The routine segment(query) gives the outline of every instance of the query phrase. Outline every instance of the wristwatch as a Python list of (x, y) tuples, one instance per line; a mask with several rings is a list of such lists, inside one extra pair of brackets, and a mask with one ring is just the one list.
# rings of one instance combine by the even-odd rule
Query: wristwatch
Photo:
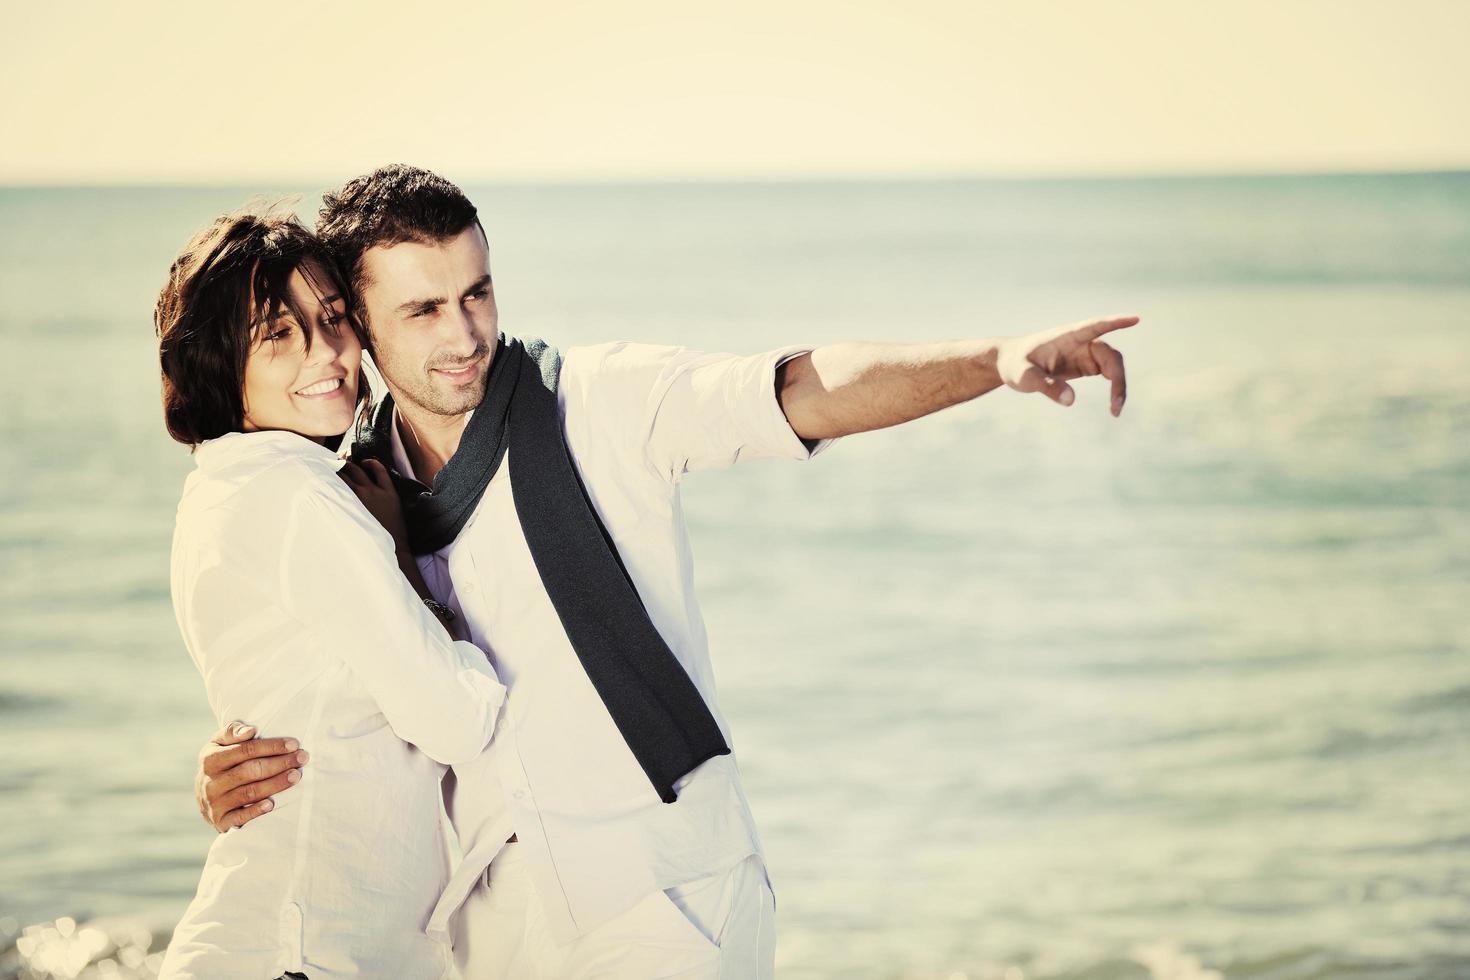
[(451, 628), (452, 624), (456, 620), (456, 615), (450, 607), (432, 598), (427, 598), (423, 600), (425, 604), (447, 629)]

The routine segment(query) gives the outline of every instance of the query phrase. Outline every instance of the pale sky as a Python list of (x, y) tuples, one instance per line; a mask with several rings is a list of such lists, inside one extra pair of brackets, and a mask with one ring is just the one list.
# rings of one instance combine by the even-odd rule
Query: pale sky
[(388, 161), (426, 165), (459, 181), (1343, 171), (1470, 168), (1470, 74), (1463, 66), (1470, 35), (1470, 0), (1110, 0), (892, 0), (529, 0), (483, 3), (203, 0), (153, 2), (0, 0), (0, 183), (237, 183), (295, 181), (334, 183)]

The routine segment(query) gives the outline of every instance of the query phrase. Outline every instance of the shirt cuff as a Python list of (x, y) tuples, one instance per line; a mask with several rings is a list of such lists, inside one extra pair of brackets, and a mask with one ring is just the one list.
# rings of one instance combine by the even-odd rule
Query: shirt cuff
[(771, 403), (774, 408), (773, 431), (783, 432), (782, 440), (787, 448), (783, 455), (800, 461), (812, 458), (824, 451), (840, 437), (835, 437), (817, 440), (805, 440), (795, 434), (781, 406), (775, 383), (776, 373), (782, 365), (795, 358), (811, 352), (814, 348), (807, 346), (793, 346), (779, 349), (768, 355), (770, 362), (766, 390), (771, 393)]

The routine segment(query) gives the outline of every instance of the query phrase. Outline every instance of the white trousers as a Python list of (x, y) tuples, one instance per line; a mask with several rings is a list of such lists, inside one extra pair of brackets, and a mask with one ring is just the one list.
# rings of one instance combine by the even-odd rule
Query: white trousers
[(509, 843), (502, 850), (451, 923), (454, 956), (463, 980), (732, 980), (773, 980), (775, 943), (774, 901), (760, 856), (752, 855), (723, 872), (651, 894), (622, 914), (562, 947), (553, 943), (524, 867), (523, 844)]

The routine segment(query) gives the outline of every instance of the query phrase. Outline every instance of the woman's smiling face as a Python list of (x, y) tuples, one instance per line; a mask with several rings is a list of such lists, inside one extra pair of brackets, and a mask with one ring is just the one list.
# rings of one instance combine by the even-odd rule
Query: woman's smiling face
[(321, 441), (344, 433), (351, 426), (356, 408), (362, 348), (347, 318), (346, 302), (330, 273), (310, 260), (292, 271), (288, 286), (291, 302), (254, 326), (244, 377), (244, 431), (287, 430)]

